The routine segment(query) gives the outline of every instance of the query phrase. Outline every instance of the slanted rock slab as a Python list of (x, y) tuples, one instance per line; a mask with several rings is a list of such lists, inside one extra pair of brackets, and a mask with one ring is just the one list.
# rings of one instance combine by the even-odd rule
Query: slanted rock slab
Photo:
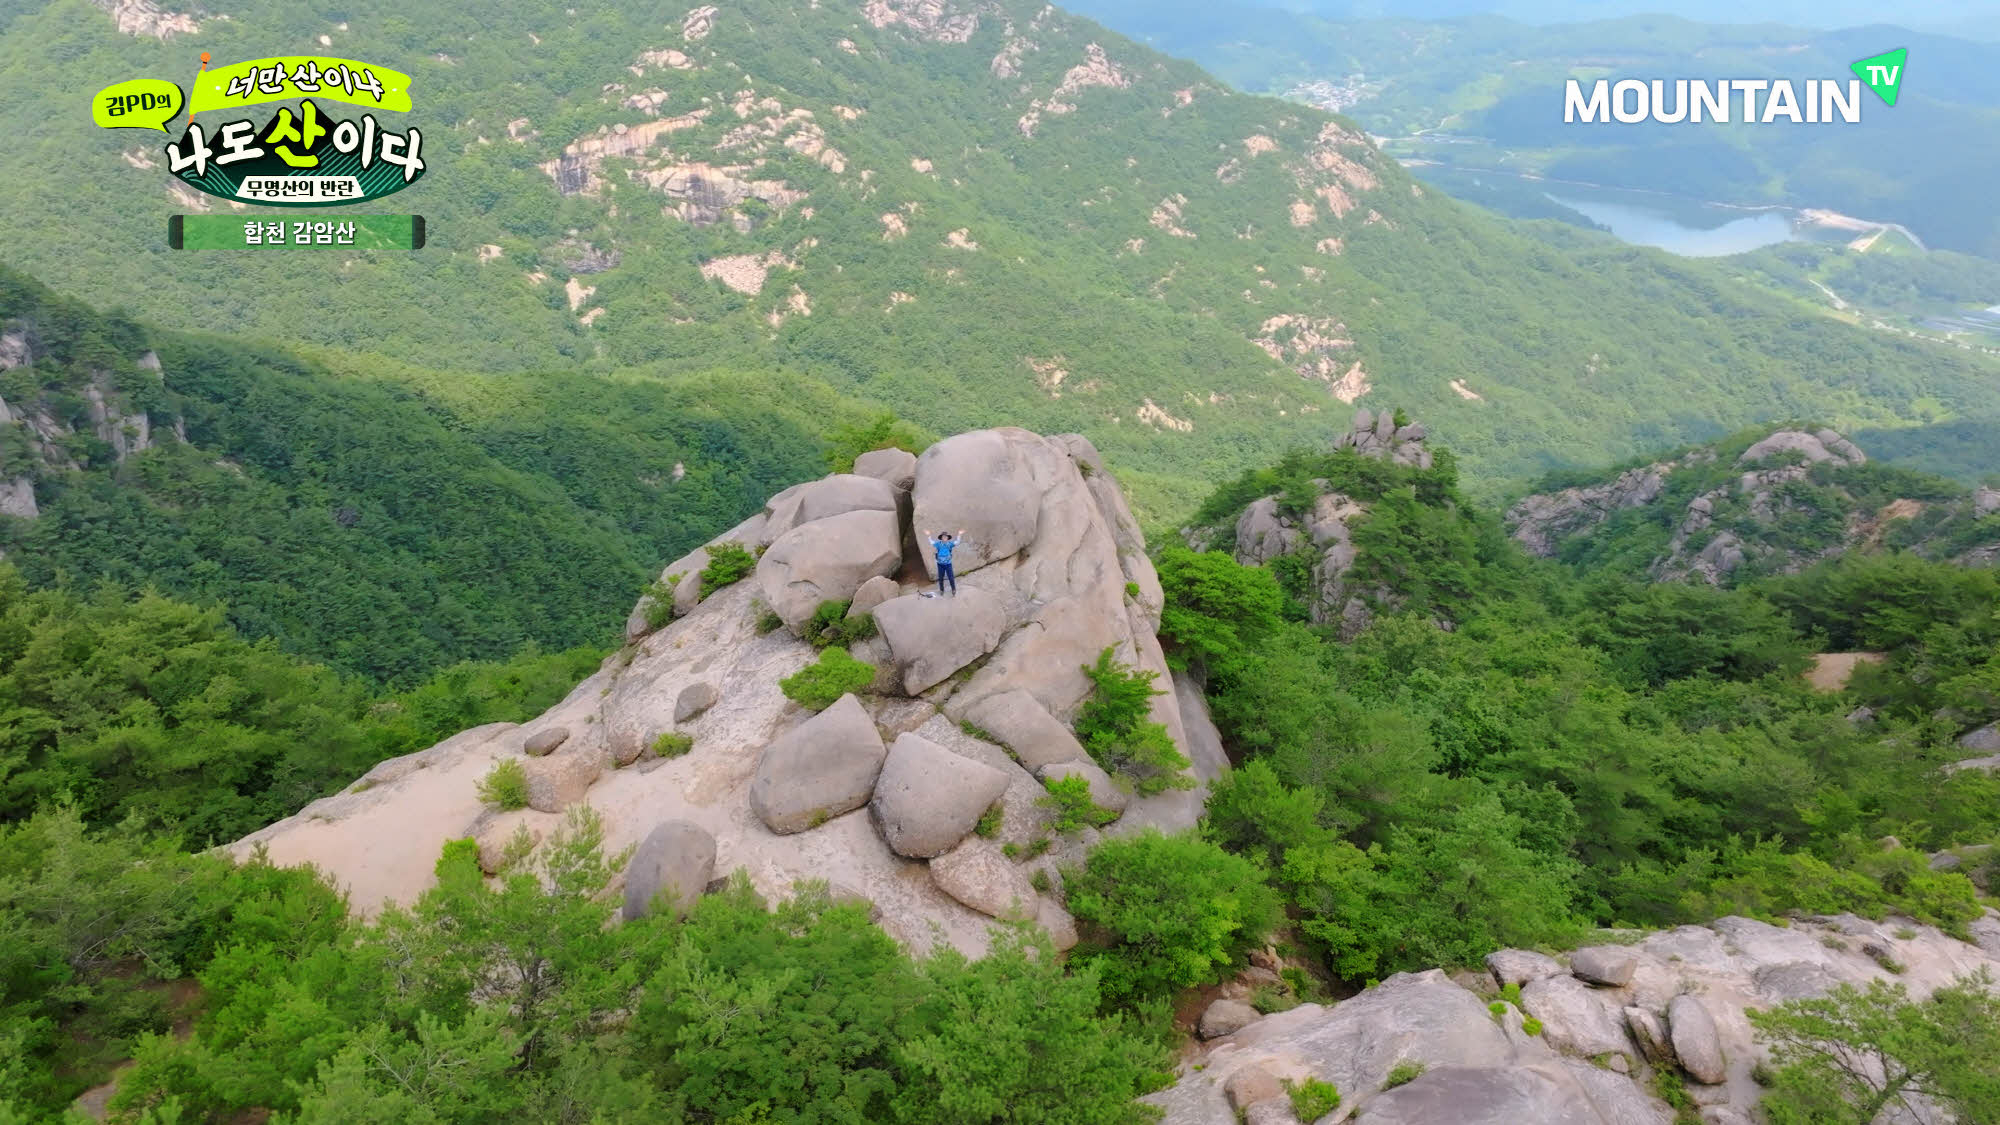
[(992, 917), (1004, 919), (1023, 919), (1035, 917), (1039, 907), (1037, 894), (1024, 871), (1005, 856), (993, 841), (971, 836), (950, 851), (931, 860), (928, 866), (933, 880), (941, 890), (964, 905)]
[(986, 697), (964, 711), (964, 719), (994, 736), (1030, 771), (1061, 762), (1088, 760), (1086, 752), (1069, 728), (1055, 718), (1027, 691), (1015, 690)]
[(770, 830), (781, 835), (804, 831), (866, 804), (874, 790), (887, 752), (872, 720), (855, 696), (850, 694), (782, 735), (763, 750), (748, 794), (751, 808)]
[(956, 597), (901, 596), (879, 604), (873, 612), (881, 636), (885, 639), (901, 673), (905, 693), (914, 696), (939, 683), (996, 648), (1007, 625), (1005, 610), (993, 596), (970, 586), (961, 586)]
[[(954, 570), (961, 578), (996, 560), (1012, 555), (1035, 540), (1046, 483), (1035, 480), (1032, 447), (1044, 445), (1043, 439), (1021, 430), (998, 429), (959, 434), (933, 444), (918, 458), (915, 469), (913, 527), (936, 532), (965, 530), (962, 543), (954, 557)], [(935, 579), (934, 561), (926, 559), (927, 572)]]
[(888, 750), (870, 806), (876, 822), (891, 849), (904, 857), (930, 859), (951, 850), (969, 835), (981, 815), (1008, 788), (1008, 778), (1002, 771), (957, 755), (916, 734), (902, 734)]
[(796, 518), (799, 525), (854, 511), (869, 510), (897, 512), (899, 491), (889, 482), (868, 475), (837, 474), (809, 484), (801, 491)]
[(676, 917), (685, 915), (713, 878), (717, 853), (716, 839), (707, 830), (686, 821), (672, 820), (660, 824), (639, 844), (627, 866), (623, 918), (633, 920), (657, 910), (671, 911)]
[(1665, 1028), (1658, 1016), (1644, 1008), (1627, 1006), (1624, 1011), (1627, 1026), (1648, 1062), (1656, 1066), (1675, 1066), (1678, 1061)]

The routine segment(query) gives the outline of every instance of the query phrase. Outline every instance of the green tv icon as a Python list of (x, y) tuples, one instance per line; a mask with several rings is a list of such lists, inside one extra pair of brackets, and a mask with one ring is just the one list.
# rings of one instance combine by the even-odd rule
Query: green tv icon
[(1879, 95), (1886, 104), (1892, 107), (1896, 105), (1905, 62), (1908, 52), (1907, 47), (1886, 52), (1854, 62), (1850, 67), (1851, 71)]

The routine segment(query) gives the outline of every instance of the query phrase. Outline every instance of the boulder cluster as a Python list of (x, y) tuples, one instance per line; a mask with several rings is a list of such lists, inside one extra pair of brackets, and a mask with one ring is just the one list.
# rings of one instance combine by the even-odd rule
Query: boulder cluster
[(1877, 922), (1849, 915), (1821, 917), (1782, 928), (1737, 916), (1572, 951), (1562, 959), (1531, 950), (1505, 949), (1486, 958), (1486, 974), (1430, 972), (1396, 975), (1350, 999), (1330, 1006), (1307, 1004), (1265, 1017), (1235, 999), (1216, 1000), (1199, 1021), (1205, 1043), (1184, 1060), (1176, 1085), (1145, 1099), (1165, 1109), (1164, 1125), (1299, 1125), (1283, 1085), (1310, 1077), (1334, 1084), (1342, 1098), (1337, 1119), (1361, 1125), (1517, 1125), (1524, 1122), (1561, 1122), (1565, 1125), (1675, 1125), (1677, 1114), (1654, 1094), (1654, 1074), (1677, 1074), (1702, 1125), (1751, 1125), (1761, 1090), (1752, 1073), (1766, 1057), (1744, 1012), (1875, 980), (1899, 982), (1919, 997), (1986, 967), (2000, 973), (2000, 914), (1972, 923), (1973, 945), (1900, 918)]
[(1427, 469), (1432, 465), (1432, 455), (1423, 445), (1426, 435), (1426, 428), (1420, 423), (1410, 422), (1399, 425), (1394, 412), (1386, 409), (1376, 413), (1364, 408), (1357, 411), (1349, 431), (1336, 440), (1336, 448), (1353, 448), (1360, 454), (1388, 459), (1396, 463)]
[[(824, 880), (835, 897), (867, 900), (890, 933), (920, 949), (939, 936), (973, 953), (983, 950), (992, 918), (1039, 920), (1061, 947), (1077, 936), (1061, 899), (1061, 864), (1078, 862), (1099, 832), (1053, 833), (1045, 782), (1080, 776), (1100, 805), (1123, 816), (1104, 832), (1192, 826), (1200, 816), (1204, 787), (1141, 798), (1091, 759), (1069, 724), (1094, 688), (1084, 670), (1102, 652), (1157, 675), (1153, 714), (1208, 779), (1226, 764), (1197, 692), (1176, 687), (1155, 635), (1164, 596), (1120, 488), (1086, 439), (999, 429), (955, 435), (917, 456), (893, 448), (861, 455), (853, 470), (785, 489), (746, 521), (664, 569), (658, 595), (634, 608), (625, 649), (538, 719), (470, 730), (429, 750), (381, 764), (351, 787), (233, 845), (241, 855), (262, 844), (277, 863), (315, 862), (346, 887), (360, 911), (411, 900), (429, 886), (438, 850), (447, 839), (474, 837), (485, 869), (498, 873), (558, 831), (572, 806), (589, 806), (602, 819), (607, 850), (635, 847), (623, 884), (627, 917), (667, 904), (682, 910), (715, 881), (741, 869), (767, 898), (788, 896), (800, 880)], [(874, 625), (851, 630), (850, 655), (875, 669), (873, 679), (815, 713), (787, 697), (779, 684), (821, 658), (807, 633), (825, 627), (829, 602)], [(516, 762), (527, 778), (527, 808), (503, 813), (481, 806), (477, 783), (500, 762)], [(934, 558), (921, 533), (963, 530), (956, 556), (957, 596), (936, 597)], [(703, 596), (704, 570), (733, 555), (746, 575)]]
[[(1306, 554), (1310, 563), (1310, 588), (1306, 606), (1313, 623), (1335, 626), (1343, 640), (1352, 640), (1372, 623), (1376, 607), (1395, 601), (1385, 588), (1357, 584), (1348, 577), (1358, 555), (1351, 536), (1354, 519), (1367, 513), (1368, 504), (1333, 489), (1329, 481), (1317, 480), (1318, 494), (1310, 511), (1295, 514), (1282, 509), (1278, 495), (1262, 497), (1247, 506), (1236, 521), (1232, 538), (1190, 529), (1184, 536), (1197, 551), (1227, 547), (1241, 565), (1262, 566), (1281, 556)], [(1377, 412), (1365, 408), (1357, 411), (1349, 431), (1337, 438), (1336, 449), (1352, 449), (1361, 455), (1424, 469), (1432, 467), (1432, 453), (1425, 447), (1426, 429), (1421, 423), (1397, 424), (1395, 414), (1387, 409)]]

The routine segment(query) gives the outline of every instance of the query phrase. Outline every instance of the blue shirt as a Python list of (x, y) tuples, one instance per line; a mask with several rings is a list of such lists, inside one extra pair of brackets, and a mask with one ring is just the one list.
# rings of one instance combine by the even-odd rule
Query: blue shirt
[(936, 560), (941, 565), (951, 565), (953, 553), (958, 543), (954, 540), (934, 540), (933, 544), (936, 554)]

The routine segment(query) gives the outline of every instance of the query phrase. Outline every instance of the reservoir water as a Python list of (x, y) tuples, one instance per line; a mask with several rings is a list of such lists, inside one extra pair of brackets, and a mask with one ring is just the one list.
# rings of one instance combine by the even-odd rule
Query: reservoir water
[(1607, 198), (1614, 193), (1594, 191), (1586, 193), (1548, 192), (1546, 198), (1610, 230), (1612, 234), (1625, 242), (1655, 247), (1686, 257), (1709, 257), (1731, 255), (1790, 240), (1794, 235), (1790, 212), (1776, 209), (1748, 212), (1733, 208), (1681, 204), (1670, 209), (1625, 198)]

